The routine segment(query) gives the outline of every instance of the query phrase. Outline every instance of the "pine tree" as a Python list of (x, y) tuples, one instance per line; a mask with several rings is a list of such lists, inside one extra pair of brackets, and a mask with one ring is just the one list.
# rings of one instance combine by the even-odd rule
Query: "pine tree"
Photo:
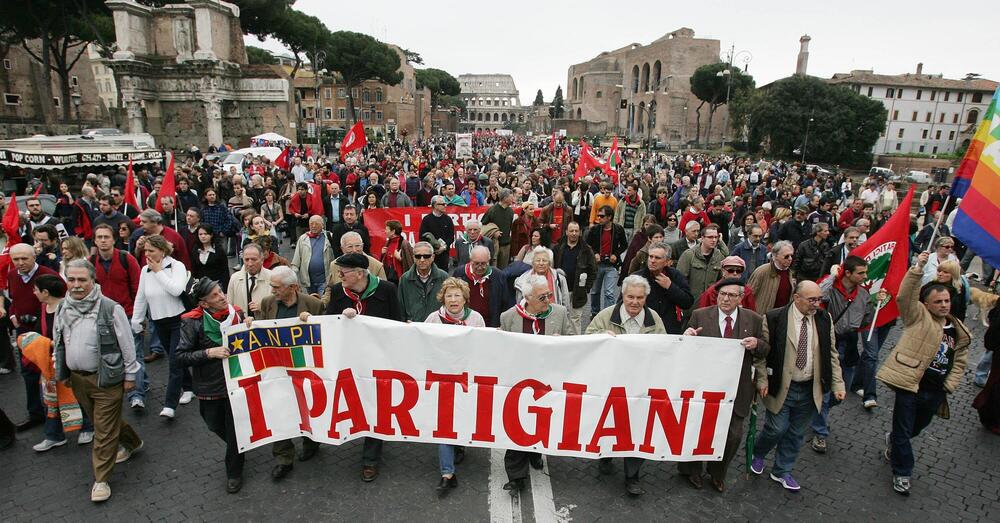
[(538, 89), (535, 99), (533, 103), (534, 106), (540, 106), (544, 104), (544, 100), (542, 90)]
[(550, 116), (553, 118), (562, 118), (564, 114), (563, 99), (563, 94), (561, 86), (558, 86), (553, 99), (552, 106), (550, 110)]

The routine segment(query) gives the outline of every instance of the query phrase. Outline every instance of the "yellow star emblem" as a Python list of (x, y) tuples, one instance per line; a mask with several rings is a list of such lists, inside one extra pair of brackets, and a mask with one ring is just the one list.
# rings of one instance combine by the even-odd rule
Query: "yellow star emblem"
[(235, 352), (243, 350), (242, 344), (243, 345), (244, 340), (241, 338), (236, 338), (231, 341), (231, 347), (232, 345), (233, 352)]

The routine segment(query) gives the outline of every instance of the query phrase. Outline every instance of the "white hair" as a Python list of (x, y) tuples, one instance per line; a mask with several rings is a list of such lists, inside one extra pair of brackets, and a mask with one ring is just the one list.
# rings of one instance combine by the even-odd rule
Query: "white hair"
[(648, 296), (651, 291), (651, 287), (647, 279), (637, 274), (634, 274), (626, 277), (623, 281), (621, 289), (623, 294), (628, 287), (638, 287), (642, 288), (644, 295)]
[(471, 220), (466, 220), (464, 223), (465, 228), (467, 229), (471, 227), (482, 228), (482, 223), (478, 220), (473, 219)]
[(543, 288), (548, 289), (548, 281), (544, 276), (533, 274), (528, 275), (522, 283), (522, 288), (520, 289), (523, 295), (527, 295), (537, 288)]
[(362, 238), (360, 234), (354, 231), (350, 231), (345, 233), (341, 236), (340, 243), (342, 248), (351, 240), (355, 240), (362, 241)]
[(270, 279), (283, 285), (299, 285), (298, 277), (293, 269), (283, 265), (274, 267), (271, 271)]
[(534, 247), (531, 251), (533, 261), (534, 257), (540, 254), (546, 254), (548, 257), (550, 263), (554, 262), (553, 261), (553, 250), (541, 245)]

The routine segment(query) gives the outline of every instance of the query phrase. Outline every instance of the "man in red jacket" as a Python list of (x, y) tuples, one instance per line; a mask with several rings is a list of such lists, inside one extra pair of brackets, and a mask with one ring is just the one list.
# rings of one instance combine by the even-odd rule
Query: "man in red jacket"
[[(9, 254), (15, 271), (10, 271), (7, 276), (7, 291), (10, 302), (9, 310), (5, 311), (0, 300), (0, 313), (7, 316), (15, 328), (18, 335), (29, 331), (36, 330), (41, 309), (41, 304), (33, 292), (35, 279), (44, 274), (58, 275), (58, 273), (46, 267), (37, 265), (33, 247), (25, 242), (10, 247)], [(16, 427), (19, 432), (43, 424), (45, 420), (45, 410), (42, 400), (39, 381), (40, 377), (39, 369), (22, 358), (21, 373), (25, 384), (26, 402), (29, 419)]]
[[(114, 248), (115, 242), (115, 231), (109, 224), (99, 224), (94, 229), (94, 240), (97, 253), (90, 260), (95, 269), (95, 281), (100, 285), (101, 293), (106, 297), (120, 304), (129, 318), (131, 318), (140, 276), (140, 266), (131, 254)], [(134, 334), (135, 341), (136, 359), (140, 366), (135, 379), (136, 386), (126, 394), (130, 407), (134, 409), (145, 409), (144, 399), (148, 388), (142, 351), (144, 334)]]

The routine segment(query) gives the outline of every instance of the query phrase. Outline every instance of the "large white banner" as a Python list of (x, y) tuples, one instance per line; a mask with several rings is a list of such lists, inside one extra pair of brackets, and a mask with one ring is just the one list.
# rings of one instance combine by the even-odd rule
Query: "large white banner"
[(472, 133), (468, 134), (456, 134), (456, 158), (472, 158)]
[(366, 435), (386, 440), (531, 450), (546, 454), (583, 457), (630, 456), (669, 461), (721, 460), (744, 351), (737, 340), (656, 335), (535, 336), (492, 329), (421, 323), (404, 323), (365, 317), (350, 319), (339, 316), (313, 316), (307, 324), (296, 320), (256, 321), (249, 330), (243, 324), (227, 330), (227, 343), (233, 354), (225, 363), (227, 382), (241, 452), (292, 437), (306, 436), (318, 442), (337, 445)]

